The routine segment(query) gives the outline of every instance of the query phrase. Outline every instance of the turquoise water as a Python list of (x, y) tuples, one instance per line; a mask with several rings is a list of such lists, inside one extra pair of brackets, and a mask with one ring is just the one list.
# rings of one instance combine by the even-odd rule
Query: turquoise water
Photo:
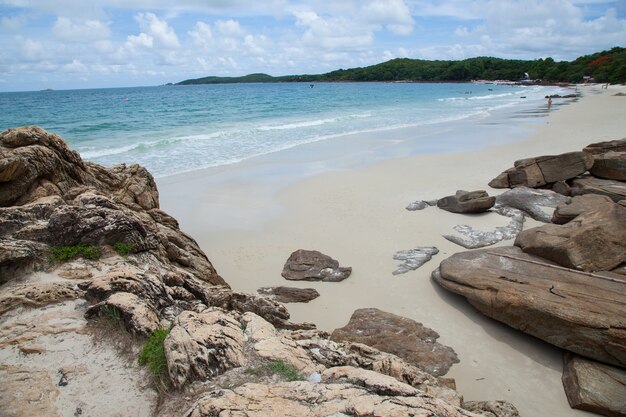
[(0, 93), (0, 130), (23, 125), (38, 125), (65, 138), (85, 159), (106, 165), (124, 162), (142, 164), (158, 177), (209, 167), (225, 165), (309, 143), (325, 140), (340, 140), (345, 134), (384, 131), (398, 128), (440, 125), (466, 119), (482, 119), (500, 109), (538, 106), (545, 101), (543, 97), (559, 90), (553, 87), (528, 87), (486, 84), (342, 83), (316, 83), (313, 88), (303, 83), (253, 84), (149, 87), (109, 89)]

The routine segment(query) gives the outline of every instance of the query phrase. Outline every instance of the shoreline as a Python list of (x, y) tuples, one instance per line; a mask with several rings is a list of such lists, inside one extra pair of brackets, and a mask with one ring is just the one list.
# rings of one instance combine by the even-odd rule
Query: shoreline
[[(287, 304), (294, 321), (313, 321), (320, 329), (329, 330), (343, 326), (356, 308), (374, 307), (421, 322), (441, 334), (440, 342), (454, 348), (461, 361), (446, 375), (456, 379), (458, 391), (467, 399), (503, 399), (514, 403), (522, 415), (581, 416), (591, 414), (569, 408), (561, 383), (561, 351), (481, 315), (462, 298), (440, 288), (430, 280), (430, 273), (445, 257), (465, 249), (442, 238), (454, 225), (466, 223), (484, 230), (503, 225), (509, 220), (493, 214), (470, 216), (457, 215), (433, 208), (418, 212), (405, 211), (406, 205), (415, 200), (440, 198), (459, 189), (486, 189), (488, 181), (521, 158), (578, 150), (589, 143), (622, 138), (625, 132), (621, 118), (626, 108), (626, 100), (611, 95), (626, 89), (615, 85), (604, 91), (598, 86), (583, 89), (585, 96), (579, 101), (549, 114), (535, 126), (517, 124), (519, 140), (496, 145), (500, 138), (468, 152), (433, 153), (387, 159), (360, 166), (325, 171), (292, 181), (284, 186), (275, 186), (281, 171), (277, 169), (285, 155), (254, 162), (259, 172), (269, 175), (251, 184), (244, 171), (241, 176), (207, 176), (208, 170), (172, 179), (158, 179), (163, 209), (180, 220), (182, 229), (194, 236), (218, 271), (234, 289), (254, 293), (258, 287), (285, 284), (280, 272), (289, 254), (298, 248), (319, 250), (339, 260), (342, 265), (354, 267), (352, 276), (342, 283), (290, 282), (291, 286), (316, 288), (322, 296), (306, 304)], [(397, 263), (392, 258), (394, 251), (428, 245), (437, 246), (441, 252), (420, 269), (398, 276), (390, 275)], [(489, 125), (474, 124), (478, 134)], [(233, 169), (248, 170), (251, 164), (244, 164)], [(536, 225), (528, 219), (525, 228)], [(271, 187), (258, 185), (269, 180)], [(218, 171), (226, 174), (233, 166)], [(219, 218), (219, 212), (231, 215)], [(267, 198), (268, 191), (277, 198)], [(338, 143), (328, 146), (337, 150)]]

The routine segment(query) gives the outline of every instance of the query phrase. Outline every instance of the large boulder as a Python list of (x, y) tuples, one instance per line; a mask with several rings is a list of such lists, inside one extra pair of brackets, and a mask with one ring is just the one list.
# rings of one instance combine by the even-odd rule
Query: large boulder
[(368, 387), (360, 387), (350, 384), (320, 384), (301, 381), (266, 385), (249, 383), (233, 389), (222, 389), (211, 392), (200, 398), (184, 415), (188, 417), (200, 417), (240, 415), (245, 409), (245, 415), (250, 417), (275, 416), (308, 417), (337, 416), (408, 416), (466, 417), (478, 417), (479, 415), (459, 408), (426, 394), (421, 393), (411, 396), (378, 395), (374, 392), (369, 391)]
[(546, 210), (547, 207), (553, 209), (560, 205), (570, 202), (570, 197), (565, 196), (550, 190), (536, 189), (520, 186), (502, 193), (496, 197), (496, 211), (502, 207), (509, 207), (522, 211), (534, 219), (546, 223), (550, 223), (553, 210)]
[(626, 138), (618, 140), (602, 142), (591, 144), (584, 148), (583, 151), (592, 155), (594, 159), (593, 165), (590, 171), (594, 176), (614, 180), (626, 181)]
[(470, 191), (458, 190), (455, 195), (444, 197), (438, 200), (437, 205), (440, 208), (447, 211), (455, 213), (465, 213), (467, 214), (484, 212), (490, 209), (494, 205), (496, 200), (494, 196), (489, 196), (486, 191), (482, 190), (474, 191)]
[(587, 146), (583, 150), (583, 152), (589, 153), (595, 156), (609, 152), (626, 152), (626, 138), (617, 140), (610, 141), (606, 141), (594, 143)]
[(607, 196), (616, 202), (626, 199), (626, 182), (614, 180), (597, 178), (592, 176), (583, 176), (583, 177), (572, 180), (572, 195), (598, 194)]
[(510, 188), (520, 186), (524, 186), (534, 188), (559, 181), (567, 180), (579, 176), (591, 168), (593, 164), (593, 158), (589, 153), (579, 152), (571, 152), (558, 155), (543, 156), (515, 161), (514, 167), (505, 171), (491, 181), (488, 186), (495, 188)]
[(585, 212), (564, 225), (547, 224), (542, 226), (522, 231), (516, 239), (515, 245), (520, 247), (524, 252), (542, 257), (555, 262), (565, 267), (585, 271), (611, 270), (626, 261), (626, 207), (616, 204), (611, 204), (592, 211)]
[(338, 261), (318, 251), (299, 249), (291, 254), (285, 264), (281, 275), (288, 280), (298, 280), (315, 281), (336, 282), (344, 280), (350, 276), (352, 269), (351, 267), (339, 267)]
[(440, 344), (435, 340), (439, 338), (438, 333), (413, 320), (373, 308), (355, 310), (346, 326), (333, 331), (331, 338), (336, 341), (341, 341), (361, 343), (398, 356), (403, 359), (436, 376), (445, 375), (453, 364), (458, 362), (457, 356), (453, 349), (447, 346)]
[(601, 195), (591, 194), (587, 194), (573, 197), (570, 202), (557, 206), (552, 217), (552, 223), (559, 224), (563, 224), (567, 223), (583, 213), (600, 209), (612, 206), (614, 203), (609, 197)]
[(467, 298), (470, 303), (484, 314), (556, 346), (605, 363), (626, 367), (626, 333), (623, 329), (626, 315), (626, 282), (621, 275), (605, 272), (600, 275), (565, 269), (536, 256), (526, 254), (516, 247), (498, 247), (455, 254), (441, 263), (440, 268), (433, 273), (433, 279), (444, 288)]
[(626, 370), (589, 360), (570, 353), (564, 353), (563, 383), (568, 400), (572, 408), (584, 410), (611, 417), (626, 417)]
[(170, 379), (176, 388), (180, 388), (186, 384), (195, 380), (205, 380), (218, 375), (231, 368), (240, 366), (245, 362), (243, 332), (239, 323), (230, 315), (218, 309), (214, 309), (198, 313), (190, 311), (184, 311), (177, 317), (171, 330), (164, 342), (164, 351), (167, 362), (167, 368)]

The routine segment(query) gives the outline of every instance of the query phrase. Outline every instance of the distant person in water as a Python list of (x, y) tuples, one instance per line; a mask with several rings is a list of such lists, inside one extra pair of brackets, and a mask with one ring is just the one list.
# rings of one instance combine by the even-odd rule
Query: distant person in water
[(552, 100), (549, 96), (548, 100), (548, 104), (547, 105), (548, 109), (550, 109), (552, 104)]

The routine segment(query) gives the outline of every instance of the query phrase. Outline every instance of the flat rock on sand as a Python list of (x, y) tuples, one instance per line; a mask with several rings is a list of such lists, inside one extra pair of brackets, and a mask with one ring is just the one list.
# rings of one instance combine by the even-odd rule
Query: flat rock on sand
[(623, 276), (606, 272), (601, 275), (585, 273), (556, 266), (541, 258), (526, 254), (516, 247), (502, 247), (458, 253), (443, 261), (439, 269), (433, 272), (433, 279), (446, 289), (466, 297), (471, 304), (484, 314), (508, 325), (559, 347), (599, 361), (619, 366), (626, 367), (626, 281)]
[(626, 199), (626, 182), (614, 180), (597, 178), (595, 177), (586, 175), (573, 180), (571, 189), (572, 195), (595, 194), (606, 195), (616, 202)]
[(568, 400), (572, 408), (594, 412), (603, 415), (613, 417), (621, 417), (626, 416), (626, 370), (595, 362), (570, 353), (565, 353), (564, 360), (563, 383)]
[(322, 281), (329, 282), (336, 282), (344, 280), (350, 276), (352, 268), (348, 267), (339, 267), (339, 262), (329, 256), (314, 250), (307, 250), (299, 249), (291, 254), (285, 264), (281, 275), (286, 279), (291, 280)]
[(318, 291), (312, 288), (300, 288), (280, 286), (274, 287), (263, 287), (257, 290), (259, 294), (268, 296), (281, 303), (302, 302), (308, 302), (320, 296)]
[(370, 346), (382, 351), (394, 354), (426, 371), (435, 376), (445, 375), (453, 364), (459, 362), (456, 354), (452, 348), (438, 343), (439, 334), (432, 330), (413, 320), (382, 311), (376, 308), (356, 309), (347, 325), (332, 332), (331, 339), (337, 341), (344, 341), (360, 343)]

